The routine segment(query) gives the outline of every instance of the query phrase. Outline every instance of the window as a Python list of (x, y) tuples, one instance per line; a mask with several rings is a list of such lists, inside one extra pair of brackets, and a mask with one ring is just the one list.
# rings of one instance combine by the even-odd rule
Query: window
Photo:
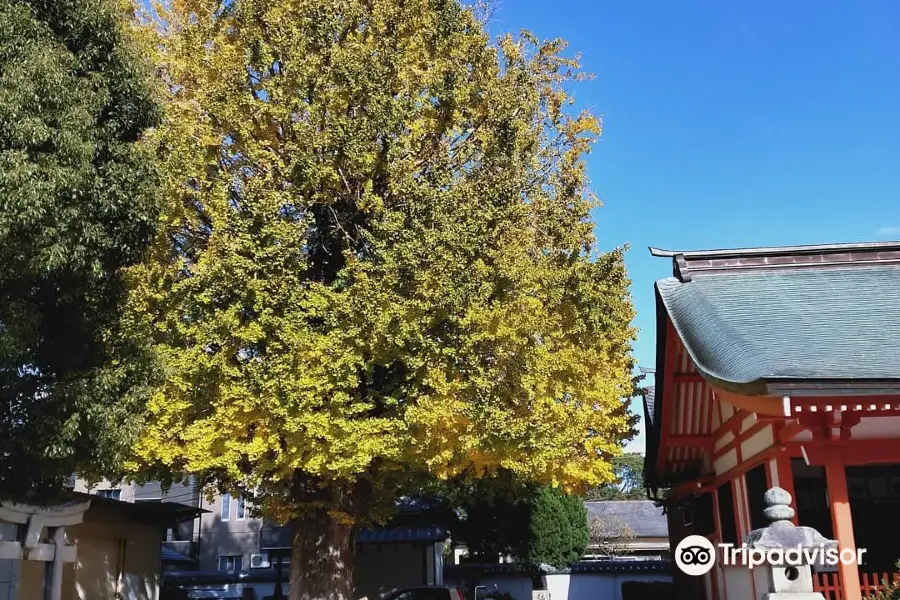
[(236, 516), (237, 520), (245, 520), (245, 513), (246, 507), (244, 498), (239, 498), (237, 501), (236, 512)]
[(97, 490), (96, 495), (105, 498), (120, 500), (121, 490), (119, 489), (106, 489), (104, 490)]
[(231, 495), (227, 493), (222, 496), (221, 503), (221, 521), (227, 521), (230, 519), (231, 507)]
[(764, 496), (768, 488), (767, 480), (764, 463), (746, 472), (745, 478), (748, 502), (751, 529), (759, 529), (767, 526), (769, 522), (764, 513), (765, 507)]
[(238, 572), (242, 570), (243, 555), (220, 555), (218, 558), (218, 570), (222, 572)]
[(737, 544), (737, 533), (734, 508), (732, 482), (726, 482), (719, 486), (716, 493), (718, 502), (722, 543), (726, 543)]

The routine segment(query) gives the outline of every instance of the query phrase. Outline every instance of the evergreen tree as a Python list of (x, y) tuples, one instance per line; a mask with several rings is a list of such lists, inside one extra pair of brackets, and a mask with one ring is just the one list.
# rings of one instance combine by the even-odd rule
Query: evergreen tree
[(162, 114), (154, 98), (145, 66), (128, 31), (122, 7), (111, 0), (0, 0), (0, 496), (46, 502), (62, 490), (62, 480), (76, 471), (93, 477), (116, 473), (136, 434), (141, 398), (151, 373), (152, 362), (121, 321), (123, 269), (141, 258), (152, 236), (158, 212), (152, 156), (138, 143), (145, 131), (156, 124)]
[(589, 530), (587, 514), (582, 497), (566, 494), (558, 489), (545, 487), (538, 490), (530, 502), (527, 542), (521, 555), (527, 564), (535, 566), (548, 565), (558, 568), (564, 568), (583, 558), (589, 541)]
[(545, 565), (557, 568), (564, 568), (584, 557), (590, 533), (583, 497), (568, 494), (557, 488), (545, 486), (525, 486), (516, 497), (504, 494), (475, 495), (461, 506), (466, 517), (462, 525), (462, 535), (471, 557), (493, 563), (499, 555), (510, 555), (516, 560), (535, 569)]

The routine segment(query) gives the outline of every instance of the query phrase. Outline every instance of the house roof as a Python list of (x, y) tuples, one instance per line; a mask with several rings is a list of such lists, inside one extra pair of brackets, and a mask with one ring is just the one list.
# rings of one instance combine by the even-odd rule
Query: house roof
[(381, 543), (420, 543), (439, 542), (447, 539), (448, 535), (446, 528), (436, 526), (430, 527), (392, 527), (362, 530), (358, 531), (356, 540), (358, 544)]
[(602, 523), (610, 524), (611, 529), (615, 527), (616, 522), (626, 525), (633, 533), (636, 538), (668, 538), (668, 526), (667, 519), (661, 507), (657, 507), (653, 501), (645, 500), (638, 500), (630, 501), (622, 500), (620, 501), (601, 501), (585, 502), (585, 506), (590, 517), (598, 517)]
[[(575, 563), (568, 568), (560, 569), (545, 569), (546, 573), (666, 573), (672, 570), (672, 561), (659, 559), (633, 560), (618, 558), (607, 559), (592, 561), (583, 561)], [(456, 565), (445, 565), (445, 578), (454, 578), (470, 576), (496, 575), (505, 574), (531, 574), (531, 569), (528, 565), (513, 563), (464, 563)]]
[(681, 252), (650, 250), (657, 256), (672, 256), (674, 276), (656, 282), (657, 301), (669, 318), (701, 375), (714, 385), (746, 395), (801, 395), (805, 388), (853, 384), (880, 393), (900, 386), (900, 273), (900, 243), (889, 243)]
[(194, 564), (196, 561), (189, 557), (170, 548), (163, 546), (161, 550), (161, 561), (168, 563)]
[(132, 519), (145, 522), (164, 524), (172, 524), (193, 519), (201, 514), (210, 512), (207, 510), (184, 504), (172, 502), (139, 502), (135, 503), (83, 493), (71, 492), (72, 496), (81, 499), (89, 499), (91, 503), (91, 509), (102, 508), (115, 511), (125, 515)]

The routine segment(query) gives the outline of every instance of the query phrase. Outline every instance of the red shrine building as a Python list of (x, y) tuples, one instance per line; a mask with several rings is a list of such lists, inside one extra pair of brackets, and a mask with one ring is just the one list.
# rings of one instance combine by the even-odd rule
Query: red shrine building
[[(667, 508), (672, 548), (687, 535), (703, 535), (715, 543), (741, 544), (751, 530), (765, 526), (763, 496), (768, 487), (779, 486), (792, 494), (796, 524), (811, 526), (844, 548), (867, 549), (862, 566), (844, 565), (813, 573), (814, 585), (829, 600), (859, 600), (873, 593), (882, 579), (893, 573), (900, 554), (900, 242), (680, 252), (651, 249), (652, 255), (672, 260), (673, 276), (656, 282), (657, 362), (654, 385), (644, 396), (647, 437), (645, 476), (651, 496)], [(757, 600), (765, 593), (757, 570), (719, 565), (701, 578), (676, 574), (681, 597), (692, 600)]]

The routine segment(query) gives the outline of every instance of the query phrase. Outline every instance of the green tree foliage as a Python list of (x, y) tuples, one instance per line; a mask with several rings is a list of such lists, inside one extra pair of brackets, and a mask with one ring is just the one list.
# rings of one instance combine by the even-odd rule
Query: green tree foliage
[(627, 453), (611, 459), (616, 477), (616, 481), (589, 490), (586, 495), (588, 500), (647, 500), (646, 490), (643, 477), (643, 469), (644, 455), (637, 453)]
[(532, 565), (549, 565), (559, 568), (567, 567), (583, 557), (589, 541), (589, 529), (586, 510), (582, 496), (569, 495), (555, 488), (544, 487), (540, 489), (530, 503), (529, 534), (525, 551), (522, 555), (525, 562)]
[(153, 416), (139, 447), (144, 465), (210, 474), (224, 489), (245, 490), (269, 518), (294, 521), (293, 597), (297, 598), (352, 597), (352, 526), (382, 517), (399, 493), (422, 476), (478, 478), (506, 469), (520, 478), (578, 489), (613, 479), (609, 461), (631, 428), (625, 398), (631, 394), (631, 308), (622, 250), (598, 252), (589, 213), (598, 205), (588, 185), (584, 158), (601, 129), (596, 116), (574, 110), (569, 90), (583, 75), (561, 41), (540, 42), (528, 34), (492, 43), (475, 14), (455, 0), (173, 0), (157, 6), (158, 60), (171, 94), (158, 140), (169, 150), (164, 189), (167, 203), (151, 261), (134, 270), (133, 315), (155, 331), (157, 349), (166, 362), (168, 377), (148, 406)]
[(150, 362), (139, 346), (122, 335), (120, 308), (123, 297), (123, 269), (140, 259), (154, 231), (158, 210), (154, 192), (153, 161), (137, 142), (161, 117), (144, 65), (128, 32), (122, 7), (111, 0), (0, 0), (0, 489), (5, 496), (44, 500), (61, 489), (61, 479), (76, 471), (90, 475), (114, 474), (131, 441), (138, 401), (148, 379)]
[(461, 534), (473, 559), (495, 562), (499, 555), (509, 555), (532, 568), (547, 565), (558, 568), (566, 567), (582, 558), (589, 543), (590, 531), (583, 498), (549, 486), (524, 486), (517, 497), (510, 495), (486, 495), (471, 498), (462, 508), (465, 515)]

